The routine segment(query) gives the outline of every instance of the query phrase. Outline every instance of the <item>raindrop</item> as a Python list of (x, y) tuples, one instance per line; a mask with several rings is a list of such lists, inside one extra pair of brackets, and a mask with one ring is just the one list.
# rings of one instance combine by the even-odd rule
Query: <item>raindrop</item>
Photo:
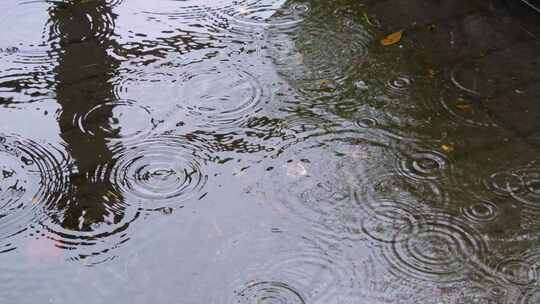
[(376, 119), (367, 117), (365, 117), (356, 120), (356, 125), (362, 128), (372, 128), (378, 125), (378, 123)]
[(366, 83), (365, 81), (361, 80), (357, 81), (354, 84), (357, 89), (361, 91), (366, 91), (370, 88), (369, 87)]
[(387, 82), (385, 86), (386, 95), (392, 99), (401, 100), (408, 97), (409, 93), (409, 88), (411, 84), (411, 79), (406, 76), (401, 76), (393, 79)]

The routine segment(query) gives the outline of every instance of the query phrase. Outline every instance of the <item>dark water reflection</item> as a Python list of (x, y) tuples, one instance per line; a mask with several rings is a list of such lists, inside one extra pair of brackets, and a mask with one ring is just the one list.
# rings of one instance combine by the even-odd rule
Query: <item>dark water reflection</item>
[[(111, 248), (123, 242), (128, 236), (106, 242), (106, 246), (99, 245), (104, 239), (115, 236), (127, 229), (139, 213), (127, 211), (126, 202), (121, 193), (113, 191), (111, 180), (96, 176), (97, 169), (108, 165), (113, 157), (107, 138), (121, 135), (122, 126), (118, 124), (123, 115), (134, 115), (128, 111), (121, 113), (113, 110), (112, 105), (116, 105), (111, 77), (115, 74), (119, 61), (112, 58), (106, 51), (110, 48), (115, 47), (110, 38), (114, 30), (114, 16), (108, 3), (100, 2), (66, 3), (53, 4), (49, 10), (50, 38), (53, 42), (51, 52), (57, 53), (57, 65), (52, 72), (55, 76), (55, 95), (61, 109), (57, 118), (66, 151), (73, 159), (67, 174), (68, 181), (60, 199), (45, 207), (49, 219), (43, 222), (43, 229), (52, 234), (48, 238), (55, 240), (55, 246), (64, 249), (77, 251), (75, 258), (83, 259), (89, 256), (108, 252)], [(98, 129), (92, 133), (86, 130)]]
[[(180, 1), (104, 0), (40, 1), (7, 0), (1, 3), (0, 66), (0, 252), (4, 267), (0, 278), (2, 303), (372, 303), (538, 303), (540, 250), (537, 235), (540, 204), (540, 178), (535, 141), (504, 127), (482, 102), (484, 98), (502, 94), (466, 63), (446, 66), (437, 62), (446, 50), (425, 50), (414, 44), (424, 36), (422, 27), (410, 32), (398, 47), (382, 48), (377, 42), (383, 31), (371, 10), (378, 7), (370, 1), (196, 0)], [(499, 50), (493, 49), (488, 57), (506, 56)], [(468, 16), (465, 25), (478, 21)]]

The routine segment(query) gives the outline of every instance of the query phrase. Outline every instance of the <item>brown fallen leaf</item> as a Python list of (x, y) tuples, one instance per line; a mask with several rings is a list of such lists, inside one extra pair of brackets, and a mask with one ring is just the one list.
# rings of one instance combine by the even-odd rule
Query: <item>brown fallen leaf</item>
[(470, 104), (456, 104), (455, 107), (459, 110), (463, 111), (464, 112), (472, 112), (473, 108), (472, 110), (472, 105)]
[(403, 35), (403, 31), (400, 31), (390, 34), (382, 39), (380, 41), (383, 46), (389, 46), (397, 43), (401, 41)]

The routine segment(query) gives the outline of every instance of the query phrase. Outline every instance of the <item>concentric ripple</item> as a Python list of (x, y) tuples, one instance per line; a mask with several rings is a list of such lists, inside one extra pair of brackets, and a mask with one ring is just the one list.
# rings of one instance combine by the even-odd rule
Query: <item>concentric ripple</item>
[(456, 91), (456, 88), (444, 88), (441, 90), (440, 103), (443, 112), (447, 113), (452, 118), (465, 125), (479, 127), (497, 127), (496, 123), (481, 107), (481, 102), (480, 98), (474, 95), (467, 95)]
[(456, 304), (474, 303), (483, 304), (489, 304), (506, 303), (507, 290), (500, 286), (482, 287), (484, 286), (473, 286), (463, 290), (457, 298)]
[(349, 16), (333, 15), (330, 11), (338, 11), (337, 7), (331, 3), (311, 3), (314, 8), (309, 11), (310, 18), (306, 18), (301, 25), (286, 32), (273, 31), (268, 33), (267, 42), (267, 51), (270, 57), (275, 63), (277, 71), (290, 81), (298, 81), (302, 89), (318, 97), (343, 92), (344, 84), (334, 85), (335, 81), (344, 79), (351, 74), (351, 69), (355, 66), (361, 65), (365, 60), (372, 38), (367, 30)]
[(540, 278), (540, 255), (536, 246), (528, 246), (527, 250), (519, 254), (515, 255), (507, 256), (492, 267), (494, 270), (493, 274), (496, 279), (505, 284), (511, 283), (520, 287), (531, 287), (537, 284)]
[[(261, 283), (274, 283), (285, 284), (279, 287), (289, 287), (294, 293), (285, 292), (289, 295), (299, 295), (287, 300), (301, 299), (303, 303), (327, 303), (354, 291), (355, 273), (341, 256), (341, 251), (335, 247), (334, 243), (329, 244), (319, 239), (314, 240), (307, 236), (300, 236), (290, 234), (270, 235), (264, 234), (255, 236), (252, 231), (241, 240), (236, 239), (232, 247), (220, 249), (223, 261), (229, 265), (231, 260), (238, 258), (243, 259), (239, 263), (246, 265), (238, 269), (238, 264), (230, 265), (241, 272), (234, 275), (236, 277), (231, 284), (234, 292), (226, 291), (227, 296), (224, 297), (226, 303), (246, 303), (256, 303), (260, 290), (254, 289), (258, 292), (249, 296), (243, 292), (249, 290), (254, 285)], [(250, 253), (249, 257), (243, 254), (247, 248)], [(285, 301), (284, 303), (297, 303)]]
[(523, 182), (523, 188), (521, 192), (515, 187), (512, 188), (511, 185), (507, 184), (507, 188), (513, 198), (521, 202), (530, 208), (536, 209), (540, 209), (540, 169), (524, 169), (515, 171), (515, 174), (517, 174)]
[(50, 87), (54, 82), (54, 75), (52, 71), (57, 61), (58, 54), (51, 52), (46, 43), (48, 36), (48, 32), (46, 28), (48, 3), (36, 1), (29, 1), (15, 5), (10, 9), (0, 12), (0, 25), (2, 29), (2, 38), (0, 42), (0, 59), (2, 66), (0, 73), (0, 93), (2, 102), (17, 103), (25, 103), (49, 100), (51, 93)]
[(349, 197), (347, 192), (340, 185), (336, 185), (331, 181), (323, 181), (315, 184), (308, 189), (304, 189), (299, 195), (300, 200), (303, 204), (307, 206), (311, 206), (310, 210), (311, 209), (318, 213), (322, 215), (329, 213), (333, 208), (341, 202)]
[(465, 61), (461, 64), (457, 65), (451, 72), (450, 78), (453, 85), (458, 89), (467, 94), (475, 96), (489, 97), (495, 93), (497, 89), (497, 83), (488, 79), (490, 79), (483, 70), (479, 68), (470, 62)]
[(503, 276), (507, 280), (514, 284), (526, 286), (532, 284), (538, 280), (538, 273), (535, 265), (524, 259), (509, 259), (500, 263), (497, 267), (497, 272)]
[[(390, 271), (405, 279), (414, 279), (422, 281), (442, 283), (450, 283), (462, 280), (475, 268), (482, 266), (479, 262), (480, 257), (485, 256), (487, 245), (479, 232), (454, 218), (440, 215), (432, 215), (422, 225), (418, 233), (408, 237), (404, 242), (395, 242), (385, 247), (382, 256)], [(399, 233), (396, 238), (400, 237)]]
[[(407, 123), (407, 127), (405, 127), (403, 117), (396, 115), (385, 109), (368, 109), (367, 112), (354, 121), (356, 126), (362, 129), (362, 132), (366, 132), (373, 135), (375, 137), (380, 137), (384, 139), (390, 139), (408, 143), (419, 143), (436, 142), (440, 141), (438, 137), (434, 136), (422, 131), (425, 127), (424, 123), (418, 120), (411, 121), (418, 124), (417, 126)], [(419, 127), (418, 131), (413, 128)]]
[(496, 194), (502, 196), (511, 196), (528, 208), (536, 210), (540, 209), (540, 170), (533, 168), (525, 168), (523, 169), (519, 169), (497, 172), (492, 174), (484, 180), (484, 184), (487, 189)]
[(280, 209), (284, 207), (292, 212), (294, 215), (313, 223), (327, 221), (331, 218), (339, 217), (350, 212), (345, 211), (351, 208), (350, 200), (351, 198), (349, 188), (344, 182), (343, 178), (333, 172), (327, 172), (323, 175), (318, 177), (314, 177), (309, 174), (313, 170), (319, 170), (319, 168), (315, 169), (313, 165), (300, 163), (302, 175), (290, 175), (290, 168), (284, 168), (283, 172), (293, 179), (289, 181), (283, 190), (275, 193), (279, 196), (276, 200), (279, 204)]
[[(242, 12), (246, 10), (241, 8), (261, 6), (260, 0), (240, 0), (236, 1), (224, 0), (205, 1), (197, 0), (184, 0), (180, 3), (176, 3), (175, 1), (163, 0), (159, 0), (152, 3), (141, 0), (136, 0), (133, 4), (134, 11), (138, 14), (142, 13), (148, 15), (160, 16), (176, 20), (183, 22), (197, 20), (199, 21), (204, 18), (208, 17), (209, 14), (213, 14), (225, 12), (233, 13), (237, 11)], [(278, 2), (277, 0), (265, 1), (270, 4), (263, 7), (269, 10), (273, 7), (277, 7), (271, 3), (274, 2)]]
[(267, 3), (270, 1), (256, 1), (254, 2), (244, 1), (245, 3), (224, 8), (220, 12), (230, 18), (232, 23), (245, 27), (269, 27), (290, 28), (303, 21), (303, 15), (307, 13), (311, 7), (306, 3), (301, 3), (290, 1), (283, 3), (285, 1), (273, 1), (273, 3)]
[[(180, 3), (173, 1), (163, 0), (150, 3), (146, 1), (139, 1), (135, 0), (131, 4), (137, 14), (143, 13), (148, 15), (163, 16), (172, 19), (189, 20), (204, 17), (212, 7), (208, 7), (201, 5), (201, 1), (193, 0), (185, 0)], [(216, 5), (218, 7), (223, 6), (223, 1), (219, 0), (208, 3), (212, 6)]]
[(111, 167), (101, 167), (95, 174), (95, 178), (109, 179), (113, 185), (118, 188), (118, 192), (127, 199), (131, 199), (141, 204), (140, 208), (147, 210), (156, 210), (173, 205), (180, 206), (184, 202), (200, 194), (206, 183), (207, 177), (202, 171), (204, 159), (198, 156), (203, 153), (204, 149), (199, 142), (191, 141), (195, 138), (167, 136), (161, 136), (154, 138), (150, 138), (137, 144), (128, 146), (114, 151), (115, 155)]
[(101, 184), (89, 183), (85, 185), (74, 185), (67, 193), (70, 197), (51, 205), (47, 206), (48, 217), (40, 222), (40, 226), (34, 228), (31, 235), (37, 239), (42, 238), (47, 239), (54, 244), (54, 248), (61, 249), (63, 257), (68, 260), (81, 262), (88, 266), (102, 263), (117, 258), (113, 251), (130, 240), (128, 229), (140, 215), (137, 209), (127, 205), (123, 198), (111, 190), (101, 193)]
[(305, 24), (295, 42), (302, 55), (302, 63), (308, 70), (308, 74), (304, 76), (304, 79), (335, 79), (345, 76), (347, 71), (351, 68), (351, 63), (355, 60), (361, 60), (366, 55), (371, 38), (367, 31), (351, 22), (344, 20), (336, 27), (340, 29), (339, 33), (337, 31), (324, 28), (329, 25), (315, 24)]
[(46, 237), (54, 241), (55, 247), (64, 249), (66, 258), (82, 262), (89, 266), (115, 259), (115, 250), (130, 240), (130, 230), (143, 212), (147, 212), (168, 210), (175, 207), (180, 207), (188, 200), (201, 193), (207, 178), (202, 172), (202, 159), (196, 155), (205, 149), (195, 136), (189, 138), (185, 137), (161, 136), (152, 138), (132, 144), (114, 146), (112, 159), (98, 166), (94, 171), (83, 173), (73, 173), (69, 179), (70, 187), (57, 193), (65, 193), (66, 197), (46, 205), (47, 218), (40, 222), (41, 226), (34, 229), (32, 235)]
[(418, 233), (422, 219), (419, 210), (410, 209), (406, 204), (401, 204), (397, 202), (387, 201), (378, 201), (376, 206), (372, 212), (364, 215), (362, 221), (362, 231), (371, 238), (379, 242), (389, 243), (406, 241), (410, 236)]
[(540, 289), (536, 288), (530, 288), (525, 290), (524, 290), (522, 294), (520, 296), (518, 301), (516, 302), (519, 304), (533, 304), (540, 303)]
[(236, 292), (236, 300), (232, 303), (247, 303), (274, 304), (302, 304), (306, 303), (300, 293), (295, 290), (290, 286), (285, 283), (279, 282), (264, 281), (260, 282), (251, 282), (247, 284), (245, 288)]
[(202, 67), (191, 69), (187, 72), (181, 75), (180, 100), (177, 106), (189, 115), (204, 125), (208, 125), (213, 126), (217, 125), (221, 126), (229, 124), (238, 124), (244, 121), (259, 110), (259, 106), (267, 97), (267, 93), (262, 83), (253, 75), (247, 72), (223, 65), (222, 66)]
[(43, 206), (56, 202), (63, 194), (67, 187), (67, 175), (68, 159), (63, 152), (52, 146), (44, 145), (34, 141), (20, 138), (15, 136), (0, 136), (0, 252), (9, 251), (16, 247), (14, 240), (23, 232), (29, 229), (31, 225), (43, 217)]
[(397, 169), (403, 175), (415, 180), (441, 180), (447, 175), (450, 168), (450, 163), (448, 158), (444, 154), (434, 151), (423, 151), (415, 153), (402, 155), (403, 156), (397, 158)]
[(497, 206), (493, 203), (489, 201), (482, 200), (482, 201), (475, 202), (470, 205), (466, 207), (462, 208), (462, 212), (466, 218), (472, 221), (472, 222), (481, 223), (491, 222), (495, 220), (499, 215), (499, 211)]
[(393, 99), (398, 99), (398, 100), (402, 99), (407, 98), (409, 94), (409, 90), (412, 82), (411, 78), (404, 76), (399, 76), (395, 78), (388, 81), (385, 86), (385, 92), (387, 96)]
[(368, 203), (372, 200), (376, 201), (380, 199), (390, 199), (399, 201), (403, 204), (409, 205), (418, 208), (422, 208), (427, 207), (428, 209), (445, 207), (449, 199), (447, 195), (436, 182), (429, 180), (416, 181), (397, 173), (379, 173), (371, 174), (374, 178), (369, 178), (364, 185), (362, 191), (365, 193), (359, 193), (358, 196), (365, 196)]
[(101, 2), (93, 1), (85, 1), (83, 2), (70, 3), (64, 2), (58, 2), (49, 9), (49, 14), (51, 15), (49, 27), (49, 40), (61, 43), (79, 43), (84, 42), (90, 39), (95, 39), (99, 41), (103, 41), (109, 39), (113, 34), (115, 26), (114, 16), (109, 5)]
[(357, 119), (355, 122), (356, 125), (362, 128), (372, 128), (377, 126), (378, 125), (378, 121), (374, 118), (368, 117), (364, 117)]
[(523, 191), (525, 187), (521, 176), (514, 172), (506, 172), (498, 172), (491, 174), (488, 178), (484, 180), (484, 184), (487, 189), (496, 194), (502, 196), (508, 196), (512, 193), (519, 193)]
[(81, 131), (92, 136), (96, 136), (100, 138), (117, 139), (133, 139), (147, 134), (153, 128), (152, 121), (151, 112), (148, 108), (138, 105), (134, 101), (126, 100), (117, 101), (101, 104), (91, 109), (82, 116), (77, 118), (77, 123)]
[(431, 211), (435, 208), (443, 208), (449, 200), (446, 194), (433, 182), (428, 180), (422, 181), (416, 181), (395, 173), (376, 172), (364, 174), (374, 178), (368, 178), (354, 193), (355, 204), (362, 210), (358, 215), (362, 225), (362, 231), (374, 240), (385, 243), (400, 242), (419, 232), (423, 220), (423, 211)]
[(309, 302), (317, 302), (331, 299), (337, 297), (342, 292), (347, 291), (347, 282), (348, 274), (344, 265), (332, 259), (332, 255), (327, 255), (311, 248), (310, 249), (282, 256), (278, 259), (274, 259), (268, 262), (261, 267), (260, 271), (270, 277), (275, 277), (294, 285), (298, 290), (302, 292), (303, 299)]

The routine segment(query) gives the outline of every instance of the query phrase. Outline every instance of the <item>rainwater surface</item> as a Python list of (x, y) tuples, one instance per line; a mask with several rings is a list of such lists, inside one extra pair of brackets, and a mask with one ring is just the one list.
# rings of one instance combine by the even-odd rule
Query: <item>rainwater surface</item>
[[(376, 1), (256, 0), (73, 0), (45, 1), (1, 0), (0, 15), (0, 303), (214, 303), (218, 304), (439, 303), (540, 303), (540, 168), (536, 138), (525, 138), (506, 128), (483, 104), (487, 97), (527, 93), (506, 82), (487, 81), (491, 58), (504, 57), (504, 47), (443, 64), (441, 59), (456, 55), (450, 47), (420, 48), (419, 43), (435, 29), (427, 25), (406, 29), (402, 42), (382, 47), (385, 20), (376, 14)], [(484, 21), (464, 16), (466, 26)], [(447, 41), (460, 43), (457, 31)]]

